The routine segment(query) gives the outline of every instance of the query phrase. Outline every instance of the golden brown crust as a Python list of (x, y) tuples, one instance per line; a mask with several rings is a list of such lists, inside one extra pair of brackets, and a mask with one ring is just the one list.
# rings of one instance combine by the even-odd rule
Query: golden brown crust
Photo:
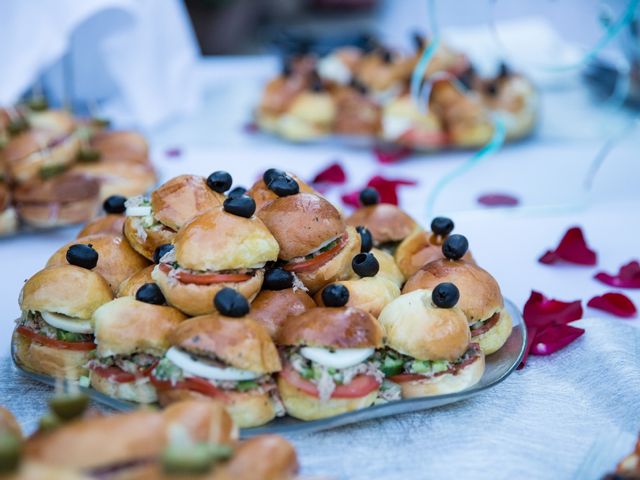
[(262, 208), (258, 213), (259, 216), (276, 239), (280, 247), (279, 257), (284, 260), (288, 260), (306, 255), (316, 250), (329, 241), (338, 237), (344, 233), (346, 226), (338, 210), (329, 202), (323, 198), (313, 194), (304, 193), (278, 198)]
[(76, 238), (80, 238), (91, 235), (100, 234), (104, 234), (123, 235), (123, 229), (126, 218), (124, 215), (116, 214), (107, 214), (94, 219), (86, 224), (82, 230), (78, 234)]
[(105, 163), (120, 162), (129, 164), (134, 163), (146, 163), (149, 161), (148, 156), (148, 145), (144, 136), (137, 132), (131, 131), (113, 131), (109, 130), (100, 132), (93, 135), (90, 141), (91, 147), (99, 150), (101, 154), (100, 161)]
[(406, 213), (395, 205), (380, 203), (380, 204), (362, 207), (355, 211), (351, 216), (347, 218), (346, 223), (354, 227), (359, 226), (364, 226), (371, 231), (375, 245), (400, 241), (415, 231), (418, 227), (417, 223)]
[(119, 382), (106, 378), (92, 370), (89, 370), (89, 379), (91, 387), (97, 391), (113, 398), (131, 401), (141, 404), (151, 404), (157, 402), (157, 393), (155, 388), (148, 379), (143, 379), (126, 382)]
[(224, 468), (229, 477), (236, 480), (288, 480), (294, 478), (299, 468), (296, 452), (293, 446), (283, 438), (276, 435), (263, 435), (246, 440), (238, 445), (233, 456)]
[(94, 216), (99, 204), (97, 197), (85, 200), (79, 200), (74, 202), (56, 203), (33, 203), (23, 202), (16, 204), (15, 208), (21, 220), (25, 223), (37, 228), (48, 228), (80, 224), (84, 223)]
[(482, 351), (486, 356), (492, 354), (498, 351), (506, 342), (510, 336), (512, 331), (512, 318), (506, 309), (504, 309), (499, 312), (500, 316), (497, 323), (489, 330), (477, 336), (472, 336), (472, 341), (479, 344)]
[(52, 255), (46, 265), (48, 267), (68, 264), (66, 254), (70, 246), (76, 244), (90, 244), (99, 253), (98, 262), (93, 271), (103, 276), (115, 293), (123, 281), (149, 264), (148, 260), (137, 253), (121, 235), (105, 234), (96, 234), (77, 239), (63, 246)]
[[(345, 286), (349, 291), (349, 300), (346, 306), (351, 307), (355, 307), (361, 309), (377, 318), (380, 313), (385, 306), (400, 295), (400, 290), (398, 286), (385, 278), (377, 276), (336, 282)], [(322, 289), (313, 296), (319, 306), (324, 306), (322, 299)]]
[(378, 348), (382, 346), (383, 331), (380, 325), (372, 315), (362, 310), (351, 307), (332, 308), (319, 306), (297, 316), (288, 317), (282, 326), (276, 342), (278, 345), (291, 346), (301, 345), (318, 347), (353, 348)]
[(155, 171), (151, 164), (118, 162), (111, 162), (109, 163), (100, 161), (94, 163), (76, 164), (69, 172), (79, 174), (87, 178), (100, 182), (100, 198), (102, 201), (112, 195), (122, 195), (126, 197), (131, 197), (143, 194), (147, 192), (155, 185), (157, 180)]
[(261, 325), (249, 317), (236, 318), (226, 317), (216, 313), (208, 315), (192, 318), (180, 324), (170, 335), (170, 344), (197, 354), (214, 355), (231, 366), (264, 374), (281, 370), (281, 365), (277, 350), (266, 329)]
[(264, 277), (264, 270), (256, 270), (254, 275), (250, 279), (243, 282), (227, 283), (215, 283), (208, 285), (187, 284), (178, 281), (171, 278), (158, 267), (153, 269), (151, 275), (153, 280), (161, 289), (168, 303), (191, 316), (203, 315), (215, 312), (213, 300), (218, 291), (226, 287), (233, 288), (243, 295), (249, 301), (253, 300), (260, 290)]
[(222, 207), (217, 207), (196, 217), (188, 224), (182, 228), (175, 238), (175, 253), (178, 264), (183, 268), (201, 271), (213, 271), (248, 268), (254, 268), (268, 261), (275, 261), (278, 257), (278, 243), (264, 224), (258, 217), (245, 218), (225, 212)]
[(379, 269), (378, 276), (388, 279), (400, 288), (401, 288), (405, 281), (405, 277), (395, 261), (393, 256), (389, 253), (374, 247), (371, 252), (378, 261), (379, 265)]
[[(69, 264), (65, 265), (48, 267), (36, 273), (24, 285), (20, 295), (20, 306), (23, 311), (44, 311), (58, 313), (82, 319), (89, 319), (95, 310), (101, 305), (111, 300), (113, 296), (111, 289), (102, 276), (95, 272)], [(77, 288), (81, 286), (83, 294), (79, 296)]]
[(169, 347), (169, 335), (179, 324), (187, 318), (184, 314), (172, 307), (145, 303), (138, 301), (133, 297), (121, 297), (104, 304), (94, 312), (92, 319), (95, 331), (95, 341), (97, 345), (97, 356), (102, 357), (116, 355), (129, 355), (139, 352), (150, 353), (161, 357)]
[(371, 98), (362, 94), (350, 86), (345, 87), (337, 87), (335, 94), (337, 110), (334, 131), (338, 134), (376, 136), (381, 129), (382, 119), (382, 111), (380, 106)]
[(179, 425), (187, 431), (191, 440), (195, 442), (220, 443), (226, 444), (238, 439), (238, 430), (222, 402), (210, 398), (204, 399), (187, 400), (169, 405), (162, 413), (169, 433), (173, 424)]
[[(253, 198), (256, 203), (256, 211), (261, 210), (266, 205), (279, 197), (272, 191), (268, 189), (262, 178), (254, 183), (254, 185), (247, 191), (247, 195)], [(286, 173), (295, 180), (299, 186), (300, 192), (318, 194), (312, 187), (295, 175), (289, 172)]]
[(177, 231), (192, 219), (214, 207), (222, 205), (225, 196), (211, 190), (208, 186), (204, 178), (196, 175), (181, 175), (171, 179), (156, 189), (151, 195), (151, 205), (155, 218), (172, 229)]
[(22, 431), (20, 426), (13, 414), (5, 408), (0, 406), (0, 433), (8, 433), (13, 435), (19, 438), (22, 438)]
[(167, 227), (149, 229), (142, 226), (141, 217), (134, 217), (130, 216), (126, 218), (123, 231), (126, 238), (133, 249), (151, 261), (155, 250), (160, 245), (172, 243), (177, 233)]
[(282, 325), (288, 316), (295, 316), (317, 306), (313, 299), (304, 291), (291, 288), (278, 291), (273, 291), (267, 290), (261, 291), (251, 304), (251, 317), (266, 328), (270, 335), (273, 339), (277, 338), (278, 333)]
[(152, 264), (136, 272), (121, 283), (116, 292), (116, 297), (135, 296), (140, 287), (147, 283), (155, 283), (151, 276), (155, 265)]
[(442, 259), (430, 263), (424, 266), (407, 281), (403, 289), (403, 294), (419, 289), (432, 289), (440, 283), (447, 282), (455, 283), (460, 292), (460, 298), (457, 305), (464, 313), (470, 323), (480, 320), (485, 320), (489, 318), (495, 313), (503, 308), (504, 302), (498, 283), (487, 271), (473, 264), (463, 261), (454, 261)]

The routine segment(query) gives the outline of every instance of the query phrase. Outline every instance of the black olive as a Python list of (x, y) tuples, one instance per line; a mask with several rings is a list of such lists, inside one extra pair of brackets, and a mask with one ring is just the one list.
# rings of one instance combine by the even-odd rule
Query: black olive
[(418, 32), (413, 32), (412, 37), (413, 43), (417, 51), (421, 51), (425, 48), (426, 42), (426, 38), (422, 34)]
[(285, 175), (274, 178), (268, 185), (268, 188), (275, 193), (280, 197), (284, 197), (292, 195), (299, 193), (299, 186), (297, 182), (290, 176), (285, 174)]
[(75, 244), (70, 246), (66, 254), (66, 259), (69, 264), (75, 265), (90, 270), (94, 268), (97, 264), (99, 256), (97, 251), (93, 248), (91, 244)]
[(452, 283), (445, 282), (447, 283), (441, 283), (436, 286), (432, 292), (432, 300), (435, 305), (440, 308), (451, 308), (456, 305), (459, 299), (460, 295), (458, 288)]
[(368, 94), (368, 90), (367, 86), (355, 77), (353, 77), (350, 83), (350, 86), (355, 90), (362, 95), (366, 95)]
[(310, 83), (310, 90), (317, 93), (322, 92), (326, 89), (320, 77), (318, 76), (313, 76)]
[(447, 258), (453, 260), (458, 260), (462, 258), (467, 251), (469, 246), (467, 238), (465, 236), (457, 234), (449, 236), (444, 242), (442, 248), (443, 255)]
[(158, 286), (154, 283), (146, 283), (137, 290), (136, 295), (136, 300), (146, 303), (150, 304), (159, 305), (163, 305), (167, 302), (162, 292)]
[(234, 188), (226, 195), (230, 198), (235, 198), (239, 197), (243, 195), (247, 192), (247, 188), (240, 186), (238, 186)]
[(349, 291), (344, 285), (340, 284), (330, 284), (323, 289), (321, 296), (323, 302), (325, 306), (332, 307), (340, 307), (345, 306), (349, 299)]
[(223, 207), (225, 211), (231, 214), (239, 216), (246, 218), (250, 218), (254, 213), (256, 209), (256, 205), (254, 200), (250, 197), (246, 195), (242, 195), (234, 198), (227, 198), (223, 203)]
[(248, 302), (245, 297), (235, 290), (226, 286), (216, 294), (214, 300), (214, 305), (219, 312), (223, 315), (231, 317), (241, 317), (249, 313), (250, 308)]
[(367, 187), (361, 191), (359, 198), (361, 204), (365, 206), (375, 205), (380, 202), (380, 197), (379, 193), (375, 189), (371, 187)]
[(494, 96), (497, 95), (498, 91), (497, 86), (495, 82), (490, 82), (486, 85), (485, 89), (486, 93), (490, 96)]
[(468, 90), (472, 89), (473, 80), (475, 79), (475, 68), (471, 65), (459, 76), (458, 81)]
[(385, 48), (386, 49), (382, 49), (379, 51), (380, 57), (384, 63), (388, 64), (392, 63), (393, 59), (393, 56), (391, 51)]
[(153, 255), (153, 262), (157, 264), (159, 264), (163, 256), (174, 249), (174, 245), (170, 244), (162, 244), (155, 249)]
[(353, 257), (352, 262), (352, 267), (355, 273), (361, 277), (370, 277), (374, 276), (378, 273), (379, 269), (379, 263), (375, 256), (369, 252), (367, 253), (360, 253)]
[(285, 289), (292, 288), (294, 280), (294, 276), (292, 273), (285, 270), (281, 268), (276, 268), (266, 271), (264, 278), (263, 285), (263, 289), (268, 290), (281, 290)]
[(214, 171), (207, 179), (207, 184), (210, 189), (218, 193), (223, 193), (230, 189), (232, 184), (232, 177), (228, 172), (224, 171)]
[(104, 202), (103, 207), (106, 213), (113, 214), (120, 214), (125, 212), (126, 208), (125, 203), (127, 199), (126, 197), (118, 195), (112, 195), (107, 198)]
[(287, 77), (291, 76), (293, 70), (292, 67), (292, 63), (290, 59), (283, 59), (283, 61), (281, 71), (281, 75), (286, 78)]
[(504, 78), (510, 75), (510, 69), (508, 65), (503, 61), (504, 62), (500, 62), (498, 70), (498, 78)]
[(446, 217), (435, 217), (431, 223), (431, 231), (438, 236), (445, 237), (451, 233), (454, 228), (454, 224), (452, 220)]
[(360, 251), (363, 253), (369, 252), (373, 247), (373, 238), (371, 232), (364, 226), (357, 226), (356, 231), (360, 234), (361, 242), (361, 247)]
[(270, 168), (265, 171), (263, 175), (263, 179), (264, 183), (268, 186), (270, 182), (274, 180), (277, 177), (287, 175), (285, 174), (287, 173), (282, 170), (274, 168)]

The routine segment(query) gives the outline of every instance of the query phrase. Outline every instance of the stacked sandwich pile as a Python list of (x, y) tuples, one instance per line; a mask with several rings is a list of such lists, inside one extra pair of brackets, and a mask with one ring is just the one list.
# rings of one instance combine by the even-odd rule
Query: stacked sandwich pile
[(474, 263), (465, 236), (453, 234), (453, 221), (440, 217), (434, 219), (428, 232), (397, 206), (381, 203), (375, 189), (364, 189), (360, 195), (362, 206), (346, 219), (334, 205), (293, 174), (270, 168), (249, 190), (233, 186), (229, 172), (216, 171), (207, 178), (187, 174), (169, 180), (146, 197), (109, 197), (105, 203), (107, 213), (87, 225), (79, 238), (55, 252), (46, 266), (25, 283), (19, 299), (22, 312), (12, 340), (17, 363), (32, 371), (76, 381), (117, 399), (165, 405), (191, 398), (213, 397), (223, 402), (239, 427), (260, 426), (285, 413), (304, 420), (323, 418), (397, 399), (457, 392), (476, 384), (484, 373), (485, 357), (500, 349), (511, 334), (512, 322), (495, 278)]
[(289, 480), (297, 477), (298, 465), (296, 453), (292, 445), (282, 438), (274, 435), (261, 435), (245, 441), (238, 441), (238, 429), (221, 403), (209, 399), (191, 400), (176, 403), (162, 412), (150, 409), (141, 409), (128, 413), (107, 416), (87, 409), (88, 398), (77, 392), (57, 393), (49, 402), (50, 412), (40, 419), (38, 431), (25, 438), (18, 423), (10, 412), (0, 406), (0, 477), (9, 480), (86, 480), (95, 479), (182, 480), (191, 479), (214, 480)]
[(343, 47), (320, 59), (312, 55), (299, 56), (286, 61), (281, 73), (266, 85), (255, 114), (256, 122), (261, 129), (293, 141), (306, 141), (330, 135), (367, 137), (420, 150), (431, 150), (453, 147), (465, 148), (481, 146), (493, 137), (496, 116), (500, 118), (505, 127), (507, 139), (512, 140), (524, 137), (533, 131), (537, 115), (537, 103), (535, 91), (528, 79), (512, 71), (504, 63), (494, 78), (480, 78), (466, 56), (441, 44), (435, 49), (422, 80), (425, 84), (418, 102), (410, 93), (412, 75), (422, 55), (429, 46), (429, 41), (418, 35), (415, 39), (416, 51), (406, 55), (374, 42), (366, 49)]
[(129, 196), (145, 193), (156, 183), (156, 176), (149, 159), (147, 143), (141, 135), (133, 132), (107, 130), (105, 121), (78, 119), (65, 110), (32, 109), (22, 105), (0, 110), (0, 236), (16, 232), (20, 222), (35, 228), (46, 228), (87, 222), (97, 213), (101, 201), (115, 193)]

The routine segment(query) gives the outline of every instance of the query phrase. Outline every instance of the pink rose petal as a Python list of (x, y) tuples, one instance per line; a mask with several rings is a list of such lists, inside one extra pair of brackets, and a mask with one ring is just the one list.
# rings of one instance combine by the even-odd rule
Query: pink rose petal
[(620, 288), (640, 289), (640, 264), (638, 261), (634, 260), (622, 266), (616, 276), (605, 272), (600, 272), (595, 275), (594, 278), (607, 285)]
[(545, 356), (553, 353), (564, 348), (584, 334), (585, 330), (580, 328), (574, 327), (567, 325), (554, 325), (537, 332), (531, 348), (531, 354)]
[(347, 177), (343, 167), (337, 162), (330, 165), (317, 174), (313, 179), (311, 183), (315, 185), (320, 184), (334, 184), (338, 185), (343, 184), (347, 181)]
[(482, 195), (477, 198), (477, 202), (483, 206), (492, 207), (511, 207), (516, 206), (520, 203), (518, 198), (509, 194), (501, 193), (488, 193)]
[(360, 203), (359, 198), (360, 191), (354, 191), (349, 193), (341, 195), (341, 199), (344, 204), (348, 206), (350, 206), (356, 209), (360, 207)]
[(373, 152), (375, 156), (379, 163), (386, 164), (395, 163), (409, 156), (413, 153), (412, 149), (406, 147), (391, 145), (386, 145), (382, 146), (378, 145), (373, 148)]
[(549, 299), (539, 292), (533, 290), (523, 309), (523, 316), (528, 327), (543, 328), (550, 325), (559, 324), (566, 324), (581, 319), (583, 314), (583, 311), (580, 300), (569, 302), (565, 302), (553, 299)]
[(596, 296), (588, 301), (587, 306), (593, 308), (605, 311), (616, 316), (626, 318), (635, 317), (637, 310), (633, 302), (624, 294), (613, 292), (609, 292), (600, 296)]
[(596, 252), (589, 248), (586, 243), (584, 235), (580, 227), (571, 227), (565, 234), (556, 249), (547, 251), (543, 256), (539, 258), (539, 262), (545, 264), (553, 264), (562, 261), (576, 264), (592, 266), (596, 264), (597, 258)]
[(165, 156), (169, 158), (177, 158), (181, 156), (182, 154), (182, 149), (178, 147), (174, 147), (165, 150)]
[[(395, 205), (398, 205), (398, 196), (397, 189), (401, 186), (412, 186), (417, 184), (416, 180), (404, 179), (388, 179), (382, 176), (378, 175), (371, 178), (368, 182), (366, 186), (375, 188), (379, 193), (381, 203), (387, 203)], [(341, 195), (341, 198), (344, 204), (356, 208), (360, 208), (359, 195), (362, 190), (358, 190)]]

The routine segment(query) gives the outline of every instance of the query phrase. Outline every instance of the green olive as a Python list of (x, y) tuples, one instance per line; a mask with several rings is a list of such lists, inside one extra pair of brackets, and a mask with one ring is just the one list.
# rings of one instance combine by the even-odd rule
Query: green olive
[(44, 111), (48, 109), (49, 107), (47, 99), (43, 96), (39, 96), (32, 99), (27, 102), (27, 107), (31, 110), (37, 112)]
[(109, 119), (100, 117), (93, 117), (91, 120), (92, 125), (97, 128), (109, 128), (111, 124), (111, 122)]
[(100, 159), (101, 153), (99, 150), (91, 148), (87, 148), (85, 149), (81, 149), (78, 153), (77, 160), (82, 163), (89, 163), (94, 162)]
[(62, 424), (62, 420), (53, 413), (49, 413), (40, 418), (39, 425), (39, 431), (47, 431), (54, 430)]
[(87, 407), (89, 399), (87, 395), (78, 391), (77, 393), (69, 393), (54, 395), (49, 401), (49, 405), (52, 411), (62, 420), (67, 421), (76, 418), (83, 414)]
[(212, 445), (202, 443), (198, 444), (185, 446), (177, 446), (175, 445), (167, 447), (162, 457), (162, 462), (164, 470), (168, 473), (187, 473), (192, 474), (207, 473), (218, 461), (231, 457), (232, 451), (230, 447), (223, 445)]
[(22, 117), (17, 117), (9, 122), (8, 127), (7, 125), (7, 130), (11, 136), (15, 136), (28, 129), (29, 125), (26, 119)]
[(16, 470), (19, 464), (21, 453), (21, 443), (19, 438), (13, 434), (8, 432), (0, 433), (0, 473), (8, 473)]

